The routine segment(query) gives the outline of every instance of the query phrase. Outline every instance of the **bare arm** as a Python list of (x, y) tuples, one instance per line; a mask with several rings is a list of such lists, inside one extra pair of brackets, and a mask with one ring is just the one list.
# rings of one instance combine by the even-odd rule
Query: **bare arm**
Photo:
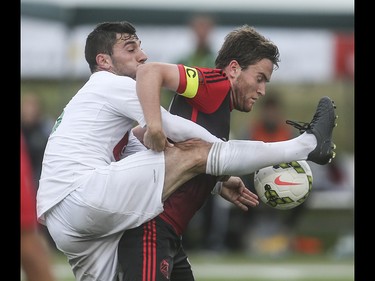
[(156, 63), (152, 62), (139, 66), (137, 71), (136, 86), (137, 94), (143, 110), (147, 127), (143, 140), (145, 145), (153, 150), (160, 151), (164, 150), (165, 146), (170, 146), (173, 145), (169, 143), (163, 130), (161, 113), (160, 108), (161, 88), (163, 87), (176, 92), (179, 82), (179, 72), (176, 64)]
[(161, 128), (160, 102), (161, 94), (161, 88), (163, 87), (173, 91), (176, 91), (179, 84), (179, 73), (177, 64), (172, 64), (153, 62), (152, 62), (139, 66), (137, 70), (136, 87), (137, 94), (143, 110), (148, 127), (155, 128)]

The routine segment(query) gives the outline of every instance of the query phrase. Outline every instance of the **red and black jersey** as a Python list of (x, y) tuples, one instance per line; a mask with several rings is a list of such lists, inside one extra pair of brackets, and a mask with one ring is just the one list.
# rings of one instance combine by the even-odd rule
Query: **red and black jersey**
[[(225, 140), (229, 140), (230, 124), (230, 113), (232, 110), (230, 95), (231, 86), (230, 82), (223, 71), (219, 69), (195, 67), (188, 67), (180, 64), (178, 66), (180, 74), (180, 83), (176, 93), (170, 105), (169, 110), (172, 113), (193, 121), (204, 127), (214, 135)], [(216, 177), (209, 175), (203, 174), (194, 178), (187, 182), (169, 197), (164, 203), (164, 212), (159, 216), (165, 221), (171, 224), (179, 235), (181, 235), (194, 215), (204, 204), (216, 182)]]

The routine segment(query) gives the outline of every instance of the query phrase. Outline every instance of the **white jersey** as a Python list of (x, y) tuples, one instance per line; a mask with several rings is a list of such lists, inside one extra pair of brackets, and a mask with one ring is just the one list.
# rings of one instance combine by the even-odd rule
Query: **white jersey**
[(39, 220), (44, 213), (73, 191), (79, 184), (82, 177), (94, 169), (105, 166), (121, 157), (126, 144), (126, 135), (137, 122), (143, 127), (145, 123), (143, 113), (135, 89), (135, 80), (128, 77), (116, 75), (106, 71), (101, 71), (92, 74), (89, 80), (71, 100), (66, 106), (62, 114), (58, 119), (46, 147), (43, 162), (43, 167), (39, 184), (37, 206), (37, 215)]
[[(58, 203), (81, 184), (93, 170), (107, 166), (112, 162), (117, 161), (124, 157), (128, 134), (137, 123), (143, 127), (145, 123), (143, 112), (136, 91), (136, 82), (131, 78), (124, 76), (119, 76), (106, 71), (94, 72), (87, 82), (69, 102), (56, 122), (47, 144), (44, 155), (41, 175), (37, 197), (37, 215), (39, 222), (44, 223), (43, 214)], [(202, 127), (191, 121), (169, 113), (161, 106), (163, 126), (164, 130), (168, 137), (174, 141), (181, 141), (191, 138), (201, 138), (209, 142), (221, 141)]]

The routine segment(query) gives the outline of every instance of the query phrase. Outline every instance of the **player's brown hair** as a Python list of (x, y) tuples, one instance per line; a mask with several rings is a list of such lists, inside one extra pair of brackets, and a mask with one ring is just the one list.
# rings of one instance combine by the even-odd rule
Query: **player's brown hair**
[(242, 69), (246, 69), (250, 65), (256, 64), (258, 62), (263, 59), (269, 59), (273, 64), (276, 70), (278, 68), (279, 56), (280, 56), (278, 48), (274, 43), (256, 31), (254, 28), (244, 24), (242, 27), (235, 29), (227, 35), (215, 61), (216, 67), (222, 69), (229, 65), (230, 61), (235, 60), (238, 62)]

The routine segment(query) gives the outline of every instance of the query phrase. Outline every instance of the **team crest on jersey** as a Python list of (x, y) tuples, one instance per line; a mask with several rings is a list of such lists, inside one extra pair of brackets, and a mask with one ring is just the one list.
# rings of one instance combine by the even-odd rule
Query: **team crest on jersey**
[(169, 262), (167, 260), (163, 259), (160, 264), (160, 270), (162, 274), (163, 274), (165, 278), (169, 280), (170, 279), (169, 276)]

